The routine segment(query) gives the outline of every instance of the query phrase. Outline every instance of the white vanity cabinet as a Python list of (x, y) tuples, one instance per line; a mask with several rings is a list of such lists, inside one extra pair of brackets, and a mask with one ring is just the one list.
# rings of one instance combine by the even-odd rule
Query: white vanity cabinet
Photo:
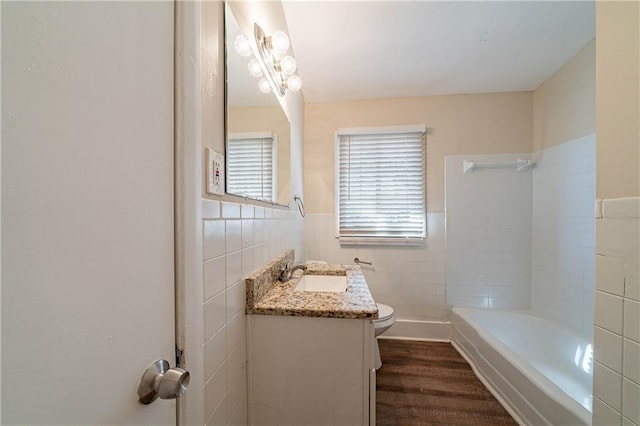
[[(283, 282), (278, 279), (295, 258), (292, 250), (283, 253), (261, 269), (245, 279), (247, 295), (248, 410), (250, 425), (343, 425), (348, 426), (375, 425), (375, 372), (374, 367), (375, 341), (373, 319), (378, 318), (378, 310), (360, 267), (356, 265), (310, 265), (304, 270), (305, 279), (314, 279), (301, 288), (302, 271)], [(335, 288), (327, 284), (339, 277), (346, 277), (347, 288)]]
[(355, 319), (268, 315), (247, 315), (248, 337), (248, 357), (249, 425), (375, 425), (374, 325), (371, 319)]

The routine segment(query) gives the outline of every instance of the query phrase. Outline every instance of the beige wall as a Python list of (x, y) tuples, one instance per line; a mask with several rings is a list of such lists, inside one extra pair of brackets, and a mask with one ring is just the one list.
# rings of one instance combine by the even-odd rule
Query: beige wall
[(506, 93), (405, 98), (338, 103), (306, 104), (305, 109), (305, 121), (304, 144), (305, 151), (304, 174), (305, 193), (309, 194), (306, 201), (307, 211), (311, 213), (334, 213), (334, 135), (337, 128), (417, 124), (424, 124), (428, 127), (427, 144), (427, 211), (444, 211), (444, 159), (446, 155), (532, 152), (532, 92)]
[(640, 108), (640, 61), (639, 2), (629, 2), (597, 1), (596, 6), (596, 40), (597, 60), (596, 64), (597, 86), (597, 182), (598, 198), (605, 199), (640, 195), (640, 152), (639, 148), (640, 130), (639, 126)]
[(227, 132), (232, 133), (257, 132), (268, 132), (277, 135), (277, 169), (278, 195), (277, 202), (281, 204), (288, 204), (290, 197), (290, 157), (291, 149), (290, 144), (291, 134), (289, 122), (282, 110), (279, 106), (268, 106), (264, 107), (244, 107), (228, 108)]
[(596, 87), (595, 78), (595, 41), (592, 41), (570, 60), (565, 64), (551, 77), (536, 89), (533, 94), (533, 151), (536, 152), (595, 132), (595, 91)]

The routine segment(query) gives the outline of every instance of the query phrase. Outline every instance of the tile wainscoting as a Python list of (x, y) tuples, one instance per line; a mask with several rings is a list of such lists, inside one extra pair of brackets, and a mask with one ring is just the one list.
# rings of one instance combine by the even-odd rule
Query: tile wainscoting
[[(364, 274), (375, 301), (392, 306), (399, 321), (405, 320), (418, 321), (448, 321), (448, 313), (445, 303), (445, 261), (444, 212), (427, 212), (427, 238), (421, 246), (341, 246), (336, 236), (335, 216), (331, 214), (310, 213), (305, 216), (305, 249), (306, 259), (323, 260), (331, 264), (353, 264), (355, 256), (364, 261), (371, 261), (373, 266), (361, 265)], [(385, 334), (391, 334), (397, 324)]]
[(594, 410), (593, 421), (594, 425), (609, 425), (613, 424), (640, 425), (640, 236), (640, 197), (600, 200), (596, 212), (596, 277), (594, 347), (595, 354), (594, 373)]
[(302, 254), (303, 228), (302, 219), (296, 211), (275, 207), (268, 207), (209, 200), (202, 200), (203, 230), (203, 304), (205, 323), (205, 333), (202, 341), (205, 363), (204, 394), (207, 425), (232, 425), (247, 424), (246, 336), (245, 287), (243, 278), (270, 261), (280, 253), (291, 248)]

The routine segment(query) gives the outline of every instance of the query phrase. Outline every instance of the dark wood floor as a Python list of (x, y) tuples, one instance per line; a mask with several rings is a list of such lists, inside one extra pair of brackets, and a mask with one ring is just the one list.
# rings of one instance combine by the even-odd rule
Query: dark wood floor
[(383, 366), (377, 371), (376, 414), (376, 425), (492, 425), (518, 425), (513, 419), (477, 378), (471, 368), (451, 344), (445, 343), (380, 339), (379, 344)]

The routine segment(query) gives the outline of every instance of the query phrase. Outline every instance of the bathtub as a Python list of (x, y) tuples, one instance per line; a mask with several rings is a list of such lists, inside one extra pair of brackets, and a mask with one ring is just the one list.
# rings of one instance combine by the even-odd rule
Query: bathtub
[(593, 352), (591, 343), (536, 316), (531, 311), (500, 311), (465, 308), (453, 308), (452, 319), (452, 343), (471, 365), (476, 374), (520, 424), (535, 425), (543, 424), (556, 425), (591, 425)]

